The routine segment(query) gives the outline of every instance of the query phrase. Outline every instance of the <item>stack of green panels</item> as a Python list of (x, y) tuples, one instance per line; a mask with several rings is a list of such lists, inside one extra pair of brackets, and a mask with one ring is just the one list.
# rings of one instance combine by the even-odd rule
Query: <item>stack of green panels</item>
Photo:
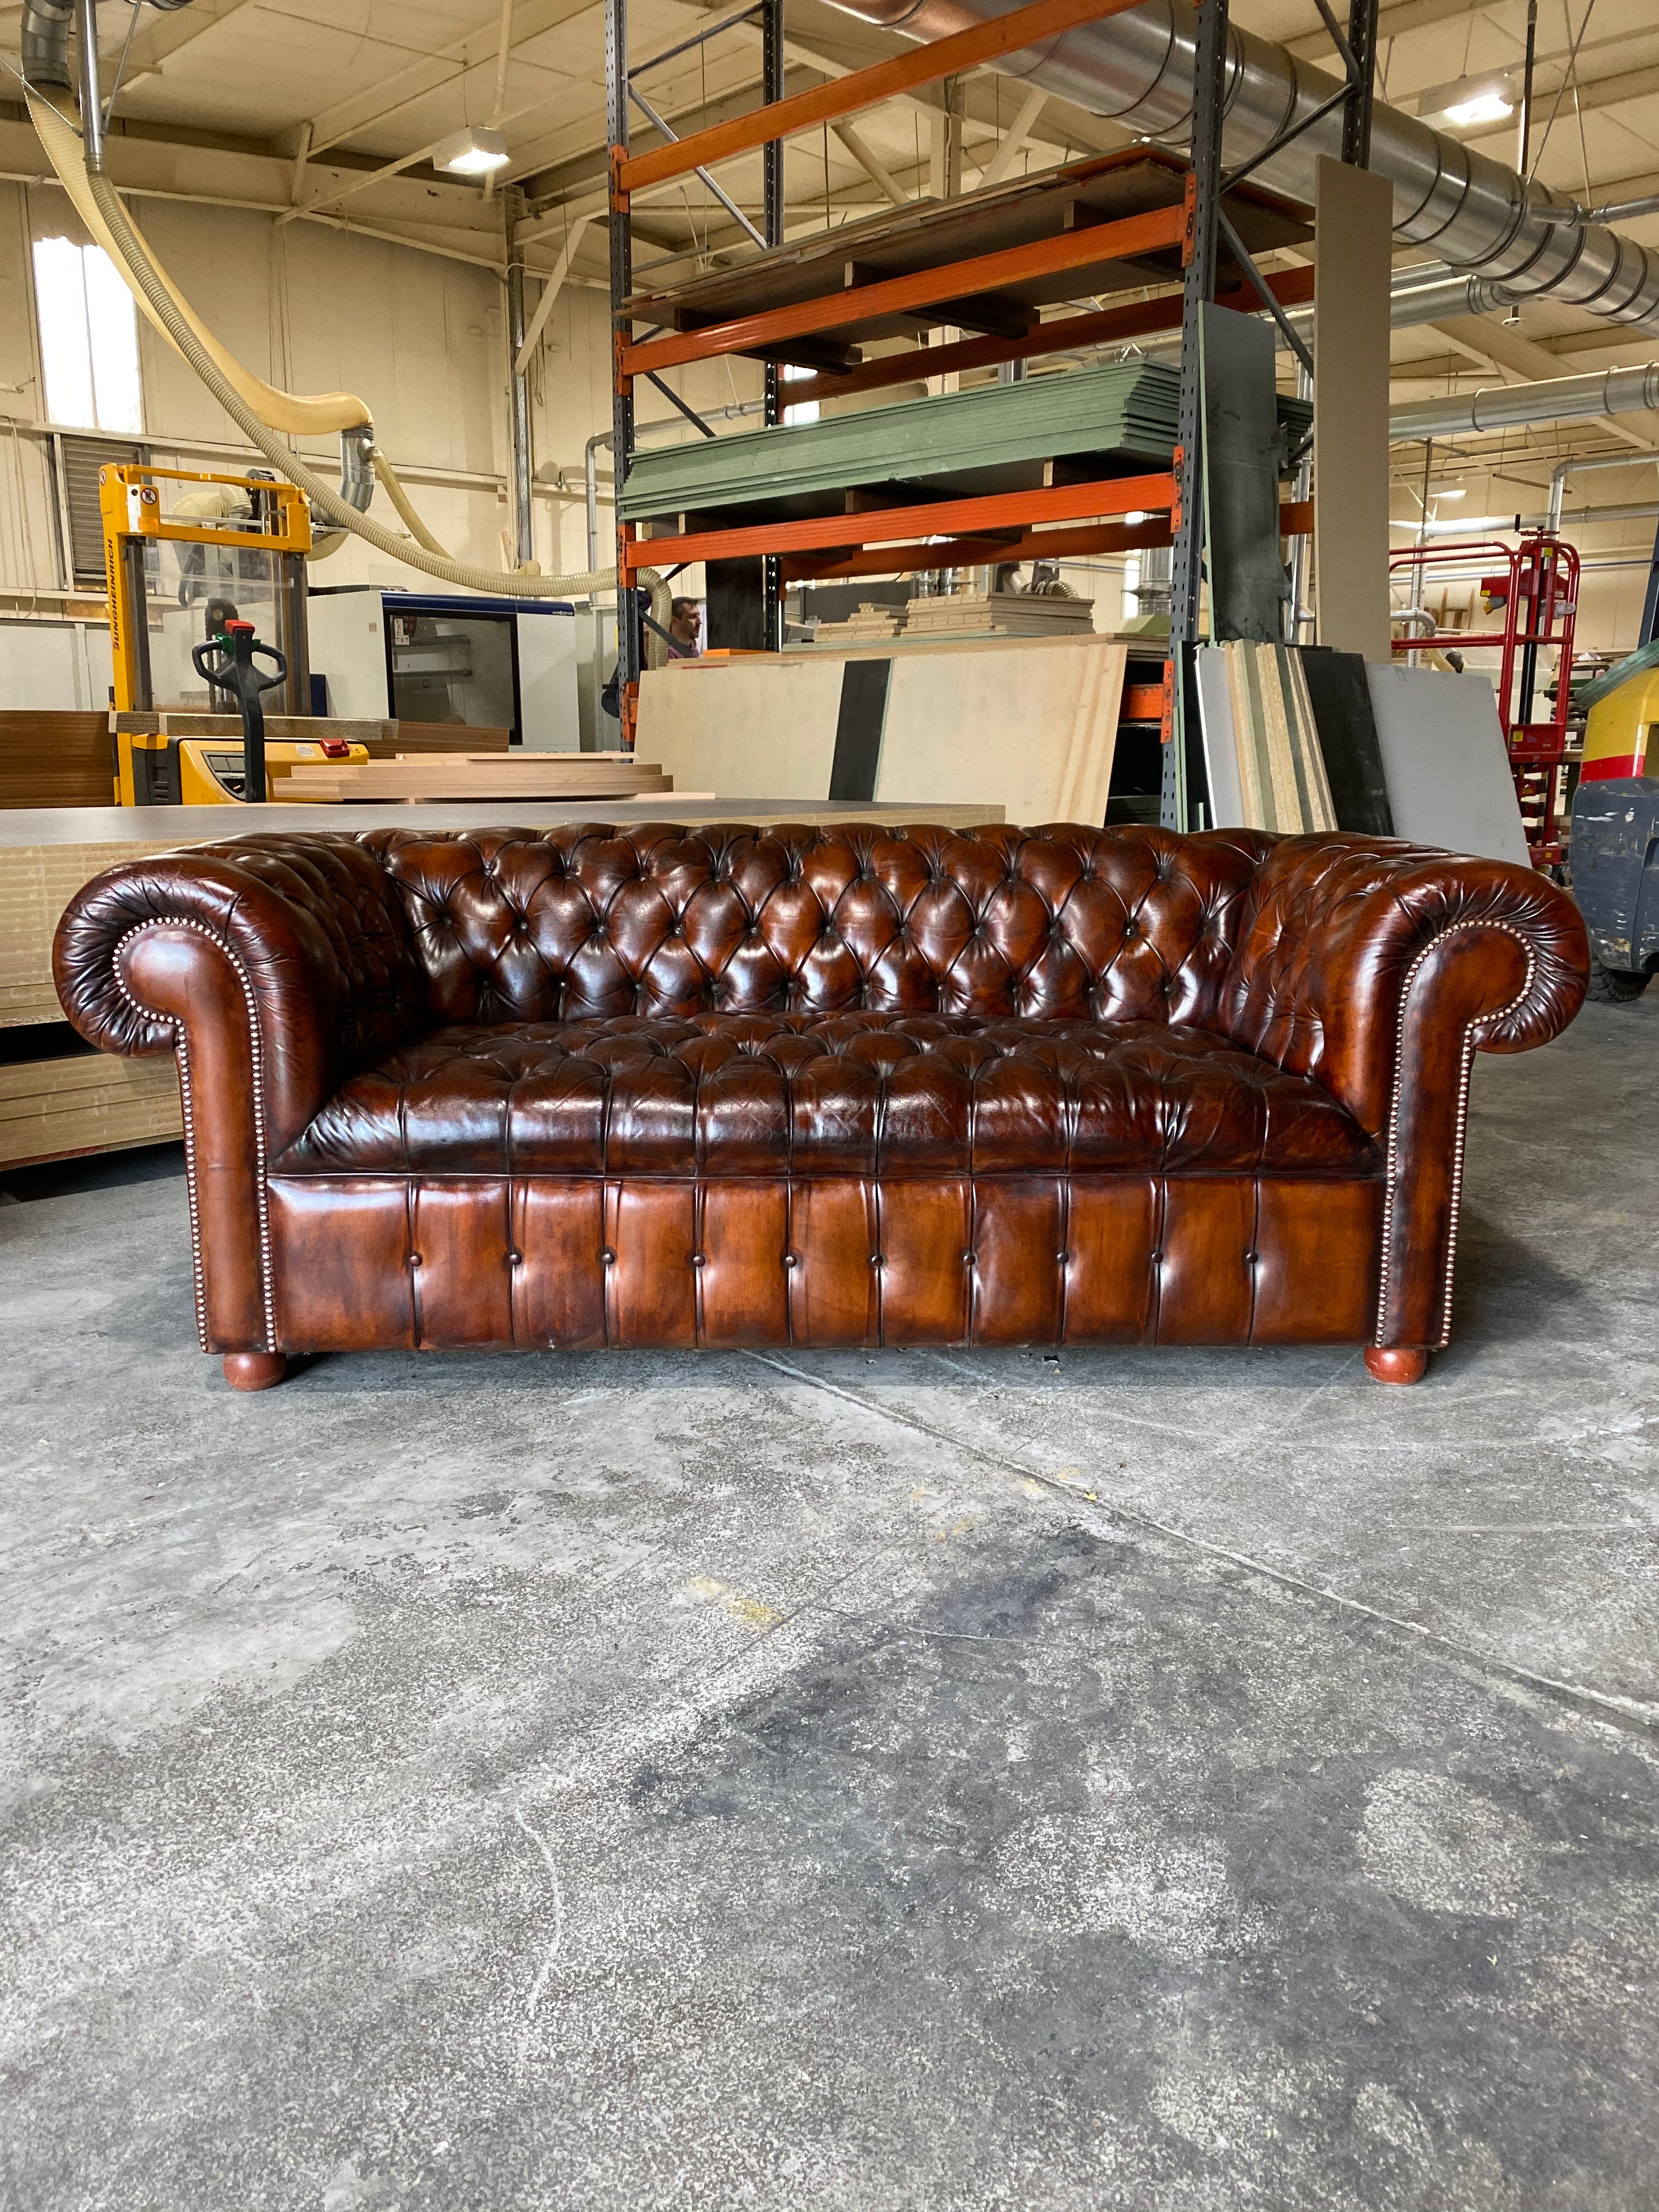
[[(830, 494), (854, 486), (951, 476), (1080, 453), (1101, 457), (1108, 473), (1129, 474), (1169, 468), (1177, 434), (1179, 375), (1162, 362), (1129, 362), (869, 409), (801, 424), (704, 439), (637, 453), (620, 497), (620, 514), (629, 521), (762, 501)], [(1310, 404), (1280, 398), (1279, 414), (1295, 441), (1312, 419)]]

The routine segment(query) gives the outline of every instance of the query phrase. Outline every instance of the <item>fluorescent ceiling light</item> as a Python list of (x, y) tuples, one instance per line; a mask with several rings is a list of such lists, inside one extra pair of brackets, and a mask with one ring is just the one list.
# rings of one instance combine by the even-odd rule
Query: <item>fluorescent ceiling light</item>
[(1437, 487), (1431, 489), (1430, 499), (1436, 501), (1462, 500), (1467, 496), (1467, 487)]
[(1455, 532), (1468, 533), (1492, 531), (1513, 532), (1516, 518), (1511, 514), (1505, 515), (1490, 515), (1480, 517), (1460, 517), (1443, 521), (1431, 520), (1425, 526), (1429, 533)]
[(1147, 519), (1147, 511), (1139, 510), (1132, 510), (1126, 513), (1121, 519), (1124, 525), (1129, 526), (1136, 526), (1145, 522)]
[(438, 142), (432, 151), (433, 167), (449, 173), (465, 176), (485, 175), (507, 165), (510, 158), (504, 135), (498, 131), (469, 126)]
[(1499, 123), (1513, 112), (1512, 104), (1498, 91), (1486, 91), (1444, 110), (1446, 121), (1461, 127)]

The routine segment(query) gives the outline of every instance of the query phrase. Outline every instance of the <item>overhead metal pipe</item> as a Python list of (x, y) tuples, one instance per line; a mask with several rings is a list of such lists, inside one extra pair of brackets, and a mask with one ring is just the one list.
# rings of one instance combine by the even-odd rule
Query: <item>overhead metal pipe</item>
[(90, 176), (101, 176), (105, 167), (102, 94), (99, 74), (97, 43), (97, 0), (76, 0), (76, 12), (84, 168)]
[[(1588, 471), (1659, 465), (1659, 453), (1644, 453), (1633, 451), (1624, 454), (1583, 459), (1566, 458), (1556, 464), (1550, 480), (1546, 526), (1552, 532), (1559, 531), (1562, 520), (1565, 483), (1569, 475)], [(1574, 520), (1579, 521), (1651, 512), (1648, 507), (1638, 507), (1583, 510)]]
[[(1392, 184), (1395, 238), (1427, 247), (1453, 270), (1494, 280), (1522, 299), (1547, 295), (1612, 320), (1659, 329), (1659, 255), (1597, 223), (1580, 222), (1576, 209), (1497, 161), (1381, 102), (1374, 109), (1370, 167)], [(1000, 72), (1059, 95), (1147, 139), (1185, 143), (1191, 129), (1197, 12), (1184, 0), (1150, 0), (1133, 11), (1081, 27), (994, 64)], [(1255, 172), (1261, 183), (1311, 201), (1316, 159), (1341, 153), (1340, 82), (1273, 43), (1231, 27), (1224, 100), (1224, 141), (1230, 165), (1250, 160), (1293, 125), (1336, 100), (1336, 106)], [(834, 0), (842, 11), (919, 40), (934, 40), (1008, 12), (1015, 0)]]
[(1646, 411), (1659, 406), (1659, 362), (1636, 367), (1482, 389), (1472, 392), (1404, 403), (1389, 410), (1389, 441), (1477, 435), (1543, 422), (1590, 419)]

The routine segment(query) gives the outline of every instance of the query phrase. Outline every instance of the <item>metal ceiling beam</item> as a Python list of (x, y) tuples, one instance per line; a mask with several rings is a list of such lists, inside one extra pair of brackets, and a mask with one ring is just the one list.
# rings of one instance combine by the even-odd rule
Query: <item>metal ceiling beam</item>
[[(486, 21), (436, 52), (420, 57), (381, 81), (372, 91), (349, 95), (312, 119), (312, 160), (331, 146), (374, 126), (427, 95), (458, 81), (476, 68), (497, 65), (500, 40), (498, 24)], [(594, 0), (522, 0), (514, 17), (509, 54), (573, 18), (590, 11)]]

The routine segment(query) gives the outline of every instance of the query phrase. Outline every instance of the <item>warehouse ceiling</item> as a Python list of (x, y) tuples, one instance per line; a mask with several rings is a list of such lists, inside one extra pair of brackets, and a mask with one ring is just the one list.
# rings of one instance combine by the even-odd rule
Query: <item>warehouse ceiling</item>
[[(104, 0), (105, 83), (121, 70), (110, 167), (123, 187), (149, 194), (259, 206), (291, 220), (347, 226), (501, 266), (510, 212), (532, 268), (550, 271), (568, 254), (569, 283), (603, 287), (605, 270), (604, 210), (605, 9), (591, 0), (203, 0), (169, 14)], [(1659, 12), (1650, 0), (1540, 0), (1533, 151), (1539, 179), (1569, 198), (1601, 203), (1659, 191)], [(1551, 302), (1395, 333), (1395, 398), (1645, 359), (1653, 342)], [(792, 232), (840, 223), (939, 186), (944, 145), (937, 87), (789, 144), (785, 190)], [(1471, 8), (1462, 0), (1385, 0), (1379, 17), (1379, 95), (1447, 129), (1444, 110), (1474, 88), (1513, 84), (1524, 51), (1525, 0)], [(1117, 128), (1054, 98), (1033, 115), (1012, 81), (981, 74), (964, 86), (961, 186), (1128, 143)], [(647, 75), (642, 88), (680, 134), (759, 98), (758, 28), (741, 24)], [(688, 273), (711, 257), (748, 250), (740, 228), (694, 177), (636, 204), (636, 261)], [(790, 91), (881, 58), (903, 43), (817, 0), (785, 0)], [(434, 142), (464, 125), (495, 123), (506, 133), (512, 166), (488, 189), (435, 174), (428, 160)], [(1328, 67), (1335, 58), (1314, 0), (1237, 0), (1233, 20)], [(635, 64), (676, 45), (733, 1), (629, 0), (630, 55)], [(0, 102), (0, 172), (39, 178), (44, 164), (21, 108)], [(1544, 444), (1659, 444), (1659, 422), (1539, 434)], [(759, 157), (724, 167), (720, 181), (740, 208), (759, 220)], [(1486, 153), (1516, 162), (1514, 118), (1457, 132)], [(15, 60), (21, 8), (0, 3), (0, 46)], [(1628, 223), (1632, 235), (1659, 243), (1659, 216)]]

